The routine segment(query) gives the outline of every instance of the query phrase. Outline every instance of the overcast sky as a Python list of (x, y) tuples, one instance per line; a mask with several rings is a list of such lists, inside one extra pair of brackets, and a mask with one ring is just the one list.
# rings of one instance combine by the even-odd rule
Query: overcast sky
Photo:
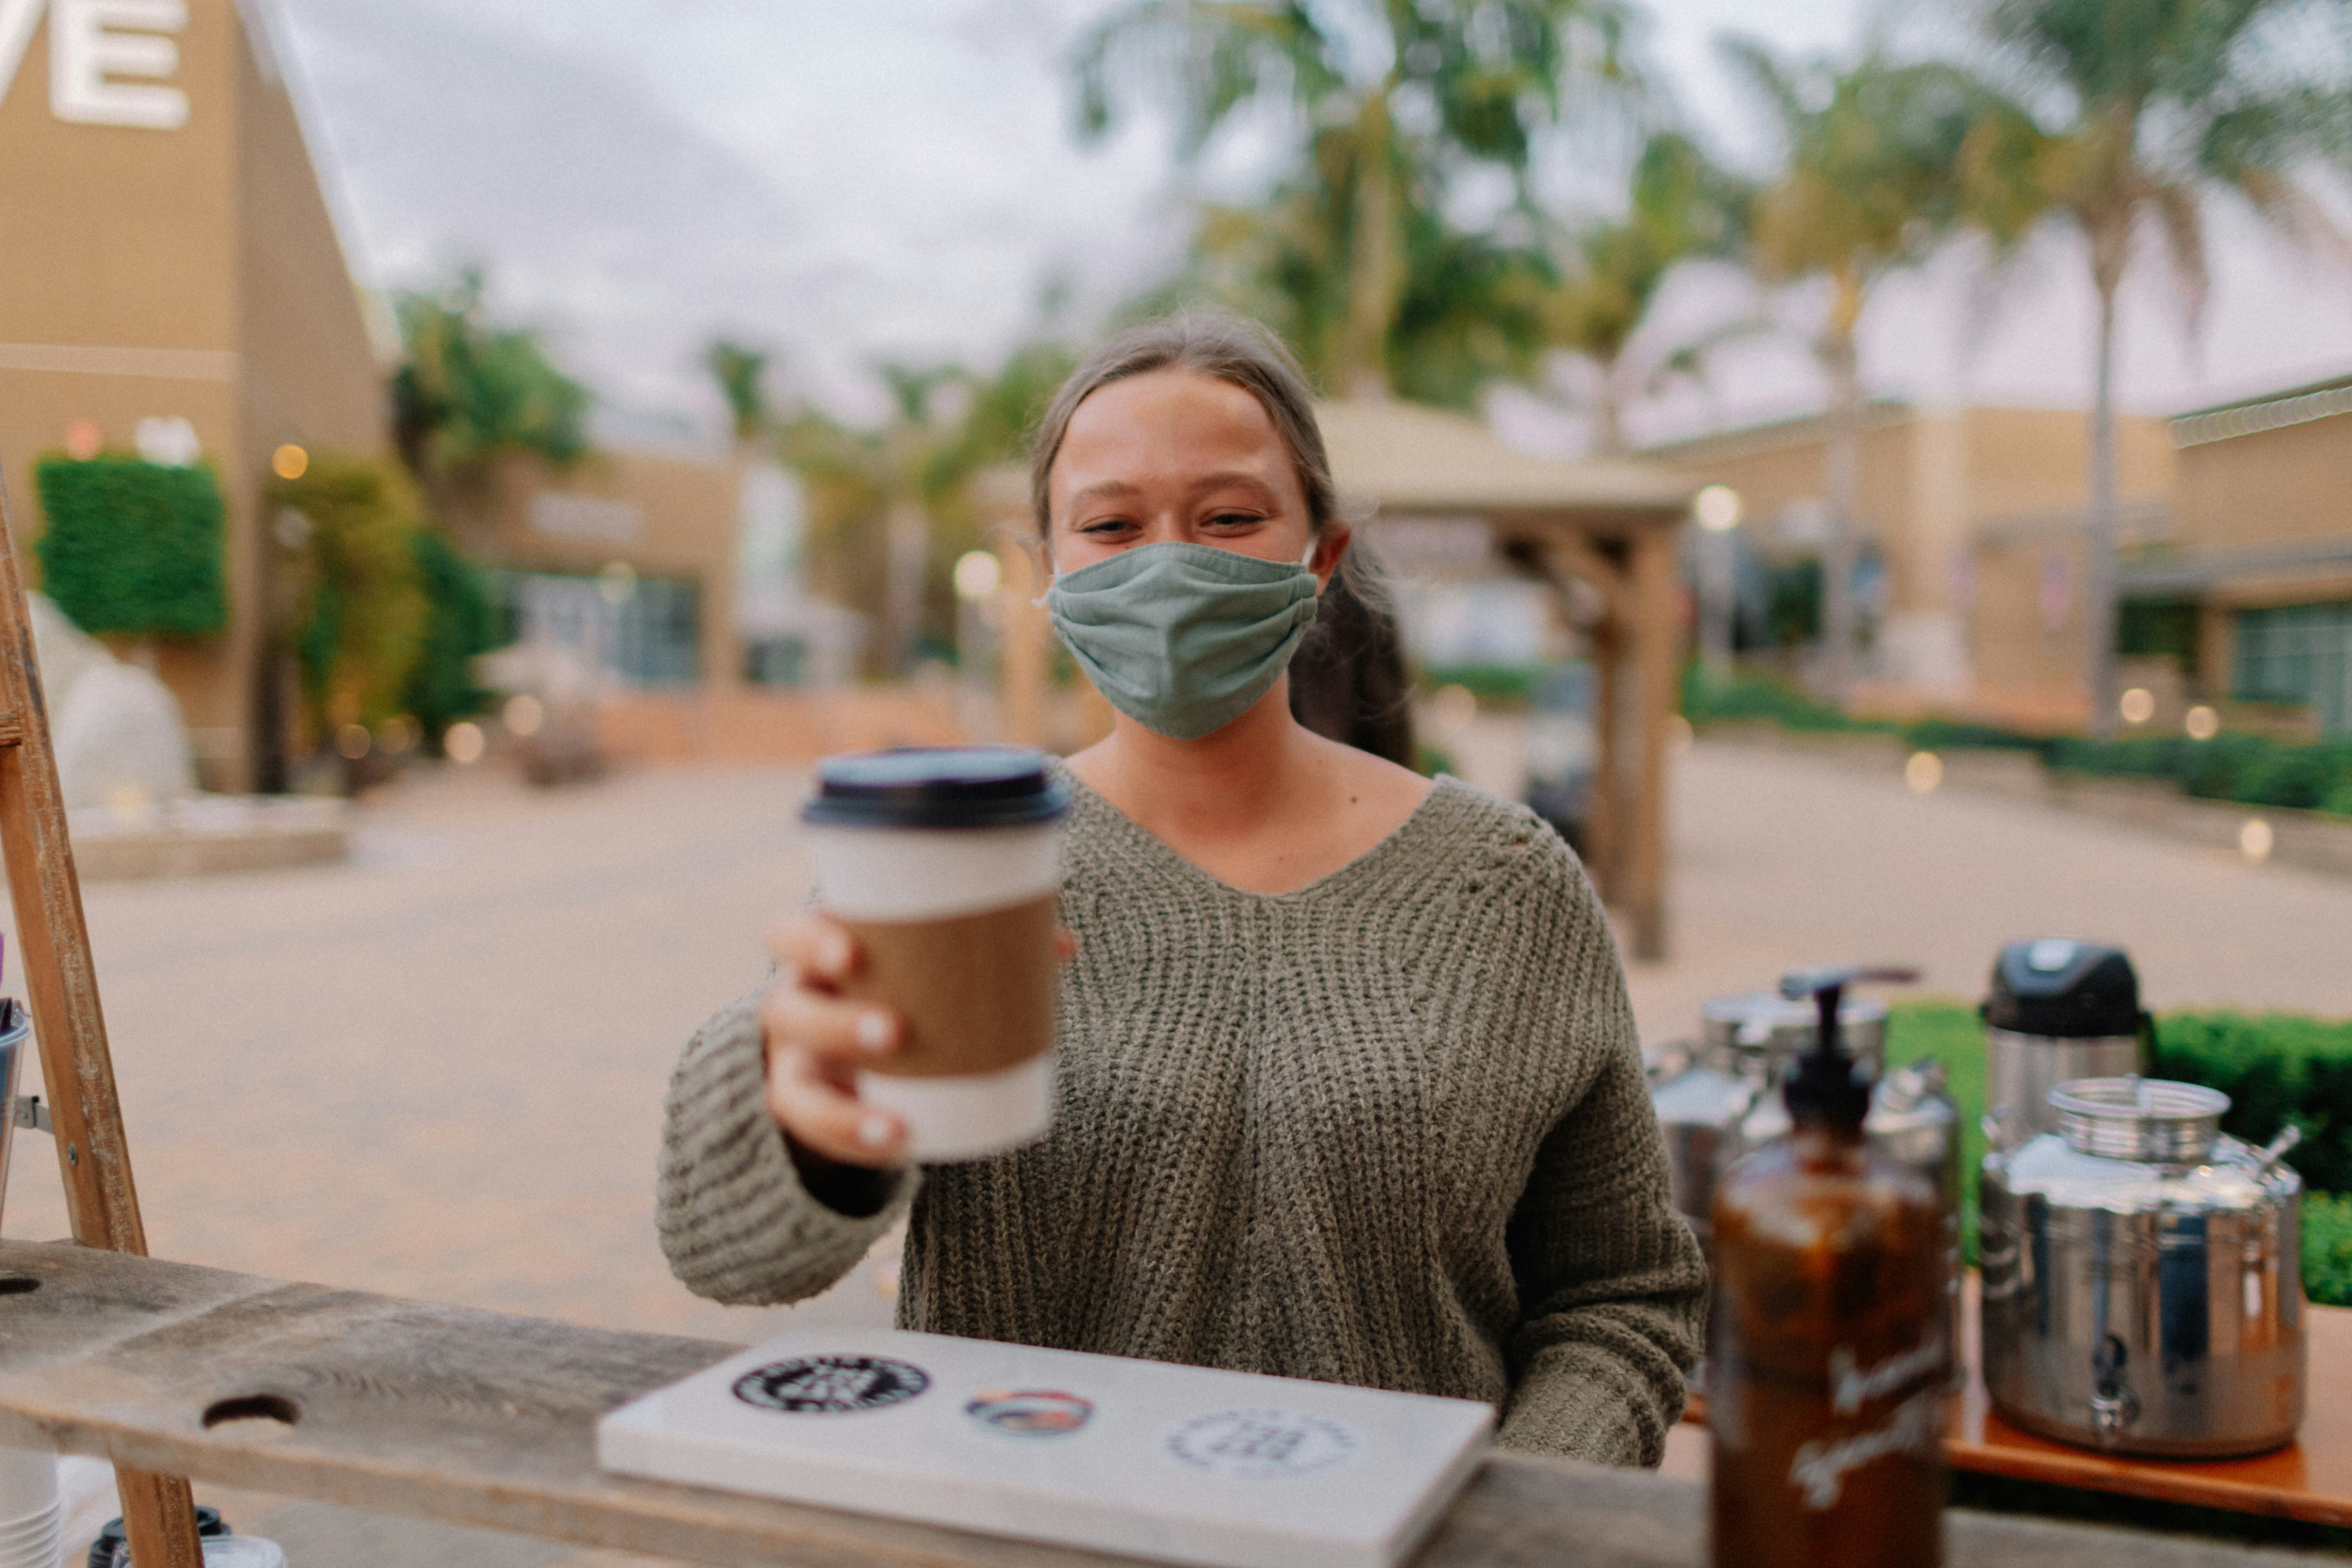
[[(414, 286), (481, 262), (502, 312), (543, 326), (562, 361), (598, 390), (619, 433), (716, 426), (718, 406), (694, 362), (719, 331), (776, 348), (791, 383), (853, 413), (879, 411), (869, 367), (877, 359), (989, 361), (1034, 322), (1045, 285), (1066, 282), (1078, 324), (1173, 266), (1185, 229), (1163, 129), (1147, 120), (1098, 148), (1075, 146), (1061, 63), (1072, 37), (1106, 0), (276, 0), (281, 46), (291, 54), (358, 271), (375, 288)], [(2194, 353), (2160, 262), (2139, 267), (2126, 302), (2123, 384), (2131, 405), (2163, 412), (2352, 369), (2352, 280), (2269, 241), (2242, 215), (2218, 208), (2218, 287)], [(2072, 244), (2055, 236), (1996, 290), (1960, 258), (1884, 289), (1868, 320), (1865, 369), (1876, 389), (1926, 398), (2064, 405), (2088, 395), (2088, 289)], [(1671, 0), (1654, 22), (1648, 46), (1682, 102), (1727, 153), (1746, 160), (1767, 155), (1760, 126), (1710, 53), (1719, 31), (1749, 31), (1790, 50), (1845, 49), (1862, 36), (1864, 0)], [(1704, 388), (1679, 390), (1636, 412), (1635, 434), (1654, 437), (1797, 411), (1818, 395), (1800, 342), (1793, 335), (1733, 350)], [(1733, 282), (1688, 278), (1668, 302), (1668, 325), (1698, 326), (1748, 303)], [(1572, 441), (1574, 430), (1520, 402), (1506, 423), (1536, 445)]]

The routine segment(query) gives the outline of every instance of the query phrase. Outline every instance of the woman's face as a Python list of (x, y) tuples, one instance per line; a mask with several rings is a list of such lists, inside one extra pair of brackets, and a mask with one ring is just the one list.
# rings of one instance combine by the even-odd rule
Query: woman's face
[[(1272, 561), (1299, 562), (1315, 537), (1298, 474), (1269, 414), (1250, 391), (1188, 370), (1164, 370), (1118, 380), (1090, 394), (1074, 412), (1048, 476), (1049, 552), (1055, 571), (1071, 572), (1141, 544), (1173, 542), (1208, 545)], [(1347, 538), (1343, 529), (1328, 523), (1312, 565), (1326, 582)]]

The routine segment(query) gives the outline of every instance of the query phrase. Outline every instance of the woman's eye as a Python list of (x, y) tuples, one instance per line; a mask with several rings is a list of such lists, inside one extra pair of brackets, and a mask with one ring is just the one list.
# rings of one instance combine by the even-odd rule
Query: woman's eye
[(1223, 512), (1211, 517), (1208, 521), (1212, 526), (1243, 526), (1258, 523), (1265, 520), (1259, 515), (1241, 512)]

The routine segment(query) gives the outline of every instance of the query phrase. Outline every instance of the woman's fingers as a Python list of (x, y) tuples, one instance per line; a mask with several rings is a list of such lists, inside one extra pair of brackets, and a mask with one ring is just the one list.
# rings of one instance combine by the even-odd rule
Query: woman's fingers
[(772, 1055), (766, 1097), (770, 1114), (798, 1145), (822, 1158), (840, 1163), (872, 1168), (886, 1168), (898, 1161), (907, 1134), (902, 1121), (895, 1114), (865, 1102), (856, 1095), (853, 1083), (845, 1085), (828, 1068), (828, 1065), (807, 1052), (789, 1047)]
[(811, 987), (803, 976), (789, 972), (772, 985), (761, 1007), (761, 1018), (770, 1052), (794, 1047), (822, 1059), (852, 1068), (887, 1057), (900, 1048), (904, 1032), (901, 1019), (894, 1010), (876, 1004), (846, 1000)]
[(1055, 940), (1056, 957), (1062, 963), (1066, 963), (1074, 960), (1079, 949), (1079, 937), (1065, 927), (1056, 930)]
[(772, 952), (782, 969), (799, 973), (824, 989), (853, 977), (864, 957), (852, 935), (841, 923), (818, 911), (809, 910), (773, 929), (769, 937)]

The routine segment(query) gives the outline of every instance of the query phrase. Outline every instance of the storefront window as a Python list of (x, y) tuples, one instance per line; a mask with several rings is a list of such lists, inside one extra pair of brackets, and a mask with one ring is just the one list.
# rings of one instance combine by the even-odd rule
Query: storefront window
[(698, 677), (698, 585), (688, 580), (506, 572), (495, 579), (511, 640), (549, 642), (571, 648), (633, 687), (691, 684)]
[(2242, 700), (2298, 704), (2310, 707), (2324, 731), (2331, 736), (2352, 735), (2352, 602), (2247, 610), (2236, 616), (2235, 695)]

